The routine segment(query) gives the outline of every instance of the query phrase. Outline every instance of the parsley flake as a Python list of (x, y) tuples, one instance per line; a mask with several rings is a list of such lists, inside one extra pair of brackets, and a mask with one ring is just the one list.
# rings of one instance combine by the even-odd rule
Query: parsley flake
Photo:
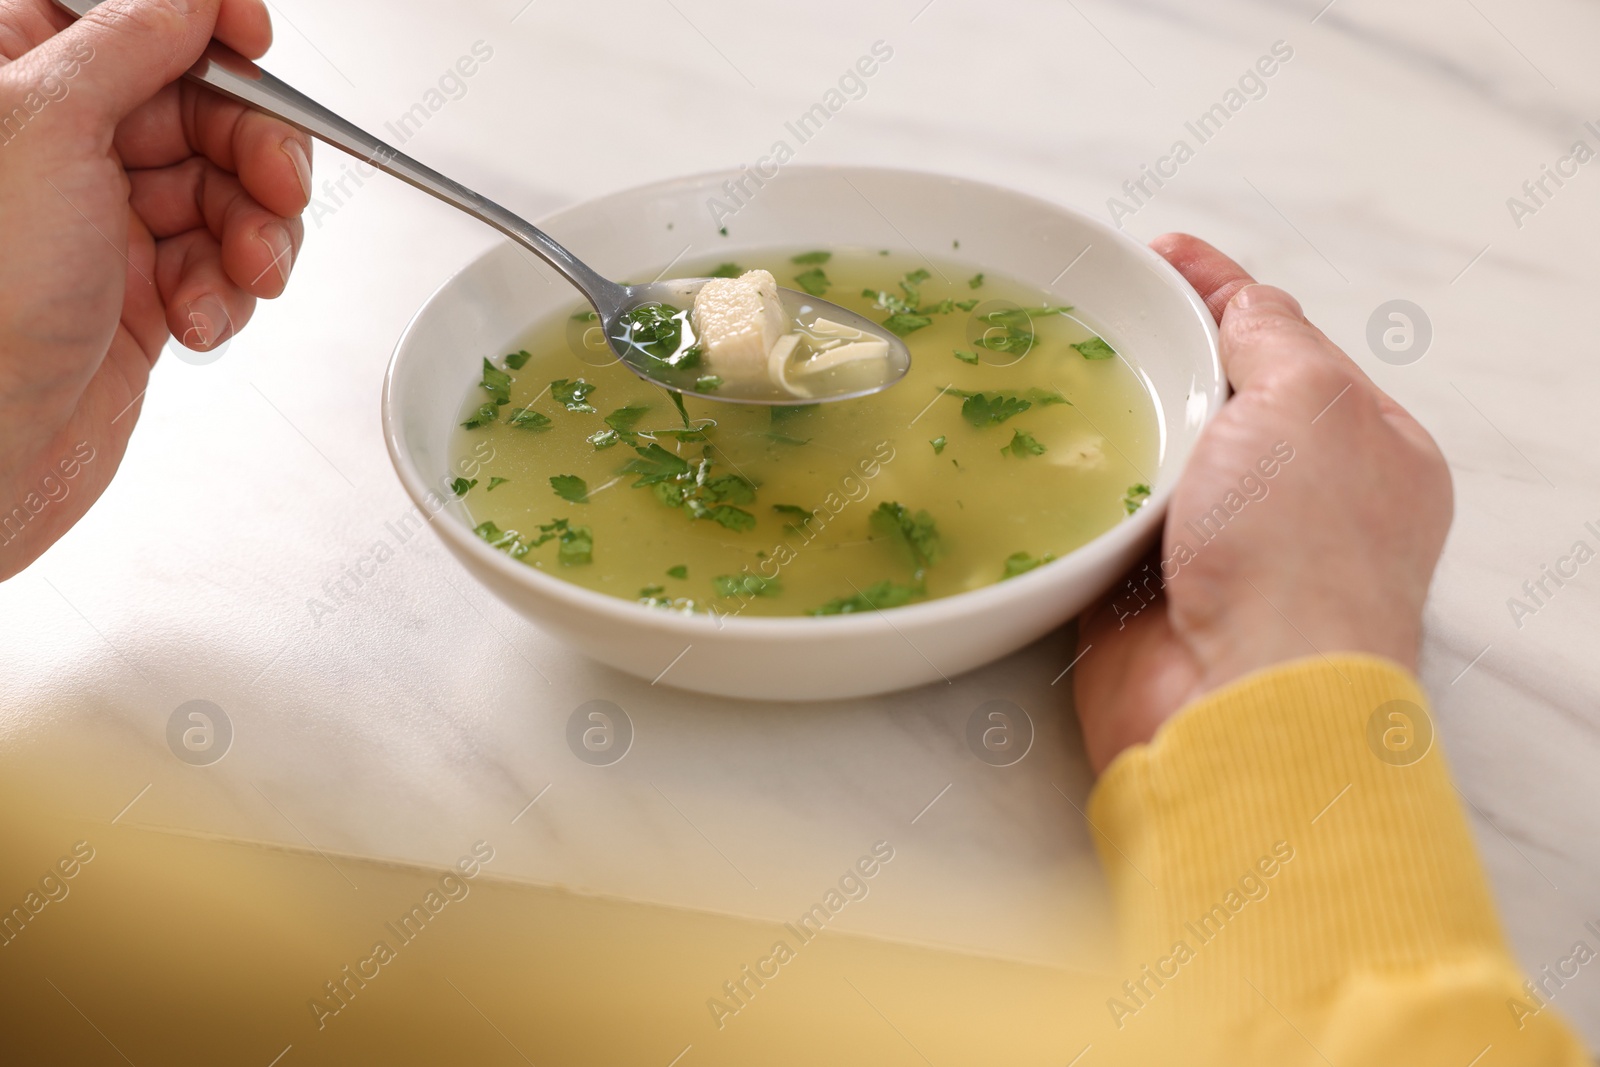
[(1031, 433), (1019, 429), (1014, 431), (1013, 439), (1007, 447), (1002, 449), (1002, 453), (1008, 451), (1013, 455), (1019, 457), (1036, 456), (1042, 454), (1046, 451), (1046, 447), (1037, 441)]
[(814, 616), (824, 616), (859, 613), (901, 606), (917, 597), (925, 595), (925, 589), (920, 585), (906, 585), (886, 580), (868, 587), (851, 596), (834, 600), (808, 613)]
[(1123, 499), (1123, 504), (1127, 514), (1131, 515), (1140, 509), (1150, 496), (1152, 491), (1148, 485), (1140, 483), (1132, 486), (1128, 489)]
[(511, 426), (526, 429), (541, 429), (549, 427), (553, 422), (549, 417), (529, 407), (515, 409), (508, 421)]
[(967, 397), (962, 408), (962, 415), (972, 425), (979, 428), (1001, 424), (1010, 418), (1032, 408), (1032, 402), (1013, 395), (976, 393)]
[(1026, 552), (1018, 552), (1009, 556), (1004, 562), (1004, 571), (1001, 580), (1006, 580), (1027, 572), (1054, 561), (1056, 558), (1052, 553), (1036, 559)]
[(1087, 341), (1071, 345), (1085, 360), (1105, 360), (1115, 358), (1117, 353), (1101, 337), (1094, 337)]
[(814, 268), (794, 276), (793, 281), (809, 294), (815, 296), (823, 295), (827, 291), (831, 284), (826, 274), (821, 268)]
[(549, 483), (557, 496), (574, 503), (588, 503), (588, 491), (586, 481), (580, 477), (569, 475), (558, 475), (550, 478)]
[(575, 380), (561, 379), (551, 382), (550, 390), (555, 399), (564, 404), (568, 412), (585, 413), (596, 413), (597, 409), (588, 403), (587, 399), (597, 387), (580, 378)]

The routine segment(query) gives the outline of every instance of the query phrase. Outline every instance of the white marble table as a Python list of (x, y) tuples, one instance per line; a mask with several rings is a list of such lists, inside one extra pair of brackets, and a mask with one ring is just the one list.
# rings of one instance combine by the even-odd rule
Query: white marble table
[[(377, 129), (424, 105), (405, 148), (529, 215), (640, 181), (754, 161), (877, 40), (895, 50), (868, 88), (799, 151), (800, 161), (895, 164), (996, 181), (1099, 213), (1121, 195), (1127, 230), (1144, 238), (1178, 227), (1204, 235), (1301, 297), (1310, 314), (1439, 437), (1457, 479), (1458, 518), (1434, 592), (1423, 671), (1512, 937), (1530, 970), (1565, 956), (1600, 911), (1600, 709), (1598, 564), (1588, 565), (1518, 620), (1506, 602), (1581, 539), (1600, 548), (1600, 468), (1593, 447), (1600, 162), (1584, 164), (1536, 203), (1521, 190), (1583, 141), (1600, 151), (1600, 78), (1590, 54), (1600, 12), (1575, 0), (1431, 0), (1402, 6), (1357, 0), (1102, 3), (826, 0), (770, 11), (706, 0), (392, 2), (281, 0), (274, 70)], [(420, 301), (495, 238), (471, 222), (386, 178), (334, 186), (350, 161), (322, 151), (317, 205), (292, 289), (211, 365), (163, 360), (118, 482), (82, 524), (35, 566), (0, 589), (0, 744), (64, 746), (103, 771), (79, 784), (75, 807), (149, 825), (398, 859), (448, 863), (475, 836), (503, 840), (501, 874), (756, 916), (784, 916), (875, 839), (892, 839), (904, 861), (883, 905), (846, 916), (853, 929), (1058, 964), (1100, 950), (1083, 917), (1103, 908), (1080, 804), (1090, 785), (1063, 690), (1064, 635), (946, 686), (843, 706), (749, 707), (652, 688), (578, 659), (477, 588), (428, 537), (418, 537), (316, 624), (307, 608), (406, 506), (378, 435), (377, 389), (393, 343)], [(977, 762), (962, 740), (968, 714), (996, 696), (1022, 703), (1039, 726), (1029, 758), (1002, 770)], [(638, 732), (628, 759), (604, 769), (577, 761), (563, 741), (567, 715), (597, 697), (627, 708)], [(221, 706), (237, 733), (226, 759), (201, 771), (176, 761), (166, 747), (168, 716), (194, 698)], [(1365, 342), (1373, 309), (1398, 297), (1420, 304), (1433, 326), (1432, 348), (1408, 366), (1381, 363)], [(1190, 128), (1278, 43), (1293, 51), (1203, 144)], [(1557, 997), (1591, 1042), (1600, 1041), (1600, 980), (1586, 971)], [(454, 99), (428, 92), (479, 41), (493, 51)], [(605, 125), (636, 118), (661, 134), (650, 153), (631, 152)], [(1177, 173), (1136, 201), (1122, 189), (1145, 164)], [(1160, 162), (1182, 138), (1194, 151), (1179, 165)]]

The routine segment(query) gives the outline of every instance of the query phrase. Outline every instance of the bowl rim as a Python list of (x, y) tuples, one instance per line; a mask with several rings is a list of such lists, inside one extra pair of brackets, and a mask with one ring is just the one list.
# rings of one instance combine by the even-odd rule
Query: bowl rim
[[(1038, 593), (1122, 554), (1128, 546), (1143, 541), (1163, 523), (1170, 496), (1190, 458), (1186, 456), (1169, 484), (1156, 490), (1140, 511), (1057, 559), (1009, 579), (927, 601), (864, 612), (825, 616), (766, 616), (745, 618), (736, 612), (707, 614), (666, 611), (580, 586), (514, 560), (487, 544), (463, 523), (428, 505), (427, 496), (443, 497), (412, 463), (399, 434), (395, 392), (398, 370), (423, 317), (465, 275), (511, 242), (504, 238), (451, 273), (414, 312), (396, 342), (383, 378), (380, 414), (386, 449), (403, 489), (439, 535), (505, 579), (564, 606), (622, 624), (691, 638), (715, 635), (814, 636), (824, 630), (835, 636), (881, 630), (882, 620), (914, 626), (935, 624)], [(1147, 245), (1107, 223), (1074, 208), (991, 182), (920, 169), (846, 164), (804, 164), (785, 167), (785, 174), (886, 175), (942, 182), (1025, 200), (1045, 211), (1068, 215), (1115, 243), (1131, 250), (1170, 282), (1203, 324), (1213, 379), (1206, 416), (1197, 432), (1202, 434), (1227, 398), (1228, 384), (1221, 362), (1218, 326), (1203, 299), (1172, 265)], [(741, 173), (735, 168), (719, 168), (619, 189), (569, 204), (535, 221), (541, 228), (565, 214), (616, 198), (728, 179)]]

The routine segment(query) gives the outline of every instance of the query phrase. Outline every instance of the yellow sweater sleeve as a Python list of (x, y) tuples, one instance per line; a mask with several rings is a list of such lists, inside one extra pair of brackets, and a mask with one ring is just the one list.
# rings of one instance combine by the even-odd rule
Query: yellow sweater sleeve
[(1410, 675), (1387, 661), (1359, 655), (1293, 663), (1250, 676), (1183, 709), (1150, 744), (1125, 751), (1108, 769), (1091, 800), (1089, 815), (1110, 881), (1125, 957), (1106, 999), (1107, 1059), (1129, 1063), (1178, 1052), (1185, 1063), (1444, 1066), (1588, 1065), (1582, 1048), (1549, 1003), (1553, 988), (1526, 984), (1508, 951), (1422, 692)]

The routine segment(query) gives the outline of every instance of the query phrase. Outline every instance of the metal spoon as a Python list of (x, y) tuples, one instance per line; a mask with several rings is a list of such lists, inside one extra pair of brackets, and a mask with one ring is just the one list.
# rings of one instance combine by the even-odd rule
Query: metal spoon
[[(628, 287), (606, 279), (535, 226), (501, 206), (412, 159), (309, 98), (218, 41), (184, 76), (339, 148), (489, 224), (542, 258), (578, 289), (595, 309), (613, 352), (637, 375), (672, 391), (715, 400), (779, 406), (841, 400), (876, 393), (898, 382), (910, 368), (910, 354), (902, 339), (871, 320), (835, 304), (793, 290), (779, 289), (780, 300), (794, 323), (806, 328), (819, 317), (852, 327), (869, 338), (887, 340), (890, 353), (875, 381), (829, 372), (816, 375), (816, 395), (787, 395), (775, 385), (770, 396), (712, 392), (690, 368), (674, 369), (627, 341), (631, 335), (628, 315), (644, 305), (663, 305), (686, 310), (708, 278), (678, 279)], [(81, 17), (96, 7), (100, 0), (53, 0), (59, 8)]]

